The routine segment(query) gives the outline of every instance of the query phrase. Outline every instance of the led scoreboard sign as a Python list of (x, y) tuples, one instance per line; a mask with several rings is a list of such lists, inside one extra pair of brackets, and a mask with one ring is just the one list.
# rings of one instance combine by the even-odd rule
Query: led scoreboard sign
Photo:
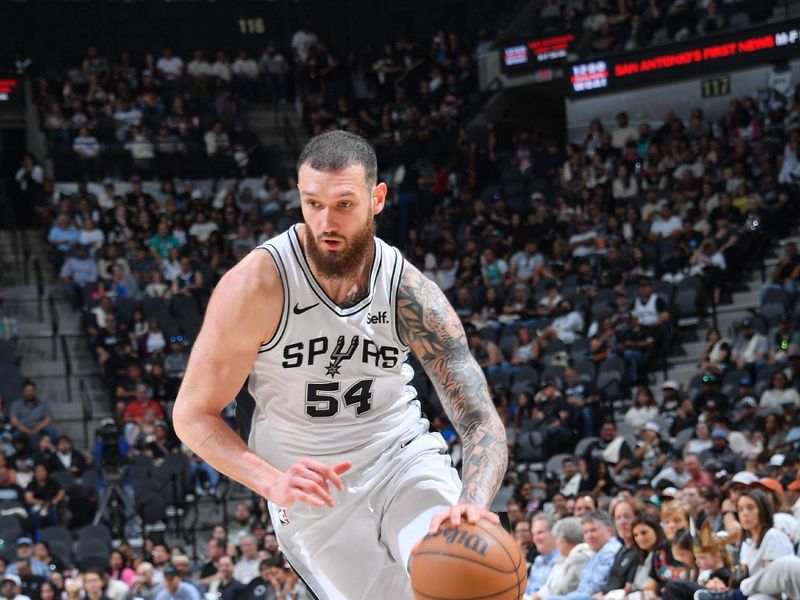
[(12, 98), (12, 92), (17, 88), (18, 82), (16, 78), (0, 78), (0, 102), (9, 102)]
[(571, 49), (575, 39), (574, 33), (560, 35), (544, 38), (531, 39), (505, 46), (501, 50), (500, 56), (502, 72), (509, 75), (535, 72), (539, 69), (552, 66), (553, 62), (563, 60)]
[(800, 20), (793, 20), (700, 39), (638, 52), (615, 55), (589, 61), (571, 64), (568, 68), (569, 93), (574, 96), (582, 96), (592, 93), (607, 92), (669, 81), (703, 76), (719, 71), (729, 71), (782, 59), (789, 59), (800, 55)]

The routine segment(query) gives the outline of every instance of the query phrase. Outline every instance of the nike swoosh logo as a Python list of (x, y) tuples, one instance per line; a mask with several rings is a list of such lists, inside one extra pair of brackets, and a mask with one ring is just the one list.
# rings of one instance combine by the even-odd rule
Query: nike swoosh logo
[(295, 305), (293, 309), (294, 314), (299, 315), (317, 306), (320, 303), (315, 303), (315, 304), (302, 308), (300, 308), (298, 304)]

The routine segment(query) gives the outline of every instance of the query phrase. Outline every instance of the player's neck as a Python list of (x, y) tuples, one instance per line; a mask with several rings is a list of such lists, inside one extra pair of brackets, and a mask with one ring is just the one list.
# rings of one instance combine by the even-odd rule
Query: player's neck
[(369, 248), (362, 262), (354, 274), (343, 277), (327, 277), (319, 272), (312, 260), (308, 261), (312, 273), (322, 289), (334, 303), (343, 308), (347, 308), (353, 306), (362, 300), (369, 293), (369, 277), (375, 251), (374, 245), (370, 244)]

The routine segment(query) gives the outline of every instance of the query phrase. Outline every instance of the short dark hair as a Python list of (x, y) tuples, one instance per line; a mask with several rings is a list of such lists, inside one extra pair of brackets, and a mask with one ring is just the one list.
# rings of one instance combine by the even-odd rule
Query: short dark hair
[(282, 559), (278, 556), (275, 556), (264, 559), (262, 559), (259, 564), (259, 571), (267, 567), (275, 567), (284, 568), (284, 564)]
[(297, 166), (297, 171), (305, 164), (318, 171), (327, 172), (335, 172), (356, 165), (360, 165), (364, 168), (367, 185), (374, 186), (377, 181), (377, 158), (374, 150), (367, 140), (357, 135), (341, 130), (336, 130), (321, 134), (313, 138), (305, 145), (298, 159)]

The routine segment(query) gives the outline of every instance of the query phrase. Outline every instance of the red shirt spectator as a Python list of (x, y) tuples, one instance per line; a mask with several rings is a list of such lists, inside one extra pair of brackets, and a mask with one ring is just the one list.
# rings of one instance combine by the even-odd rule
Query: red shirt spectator
[(164, 419), (164, 413), (159, 403), (149, 398), (148, 393), (148, 387), (144, 384), (139, 384), (136, 388), (136, 399), (127, 405), (123, 414), (123, 422), (133, 422), (140, 424), (144, 421), (146, 417), (152, 416), (152, 420), (159, 419)]

